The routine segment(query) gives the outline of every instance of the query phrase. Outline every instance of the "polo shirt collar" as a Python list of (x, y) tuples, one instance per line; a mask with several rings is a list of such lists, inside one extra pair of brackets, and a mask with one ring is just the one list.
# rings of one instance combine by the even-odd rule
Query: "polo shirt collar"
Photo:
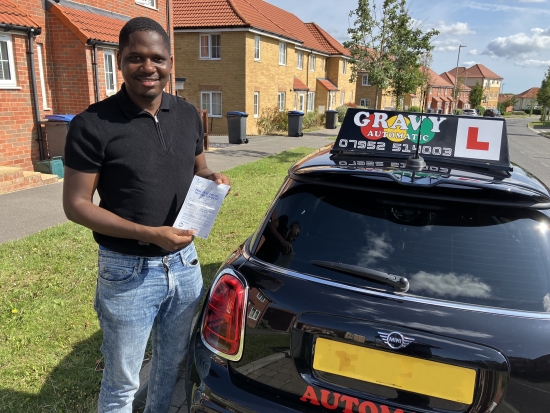
[[(125, 116), (131, 119), (135, 118), (141, 114), (148, 113), (137, 106), (130, 98), (126, 90), (125, 84), (123, 83), (118, 93), (117, 91), (116, 97), (120, 107)], [(173, 96), (163, 91), (161, 104), (159, 110), (165, 111), (169, 111), (174, 105)]]

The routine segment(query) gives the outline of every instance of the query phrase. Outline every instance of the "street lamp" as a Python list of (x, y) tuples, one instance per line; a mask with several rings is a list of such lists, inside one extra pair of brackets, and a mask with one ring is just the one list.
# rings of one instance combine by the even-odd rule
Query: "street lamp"
[(455, 78), (454, 87), (453, 96), (455, 100), (455, 110), (457, 106), (457, 96), (456, 92), (458, 80), (458, 69), (460, 54), (461, 48), (466, 47), (468, 46), (462, 45), (460, 44), (458, 49), (457, 64), (456, 62)]

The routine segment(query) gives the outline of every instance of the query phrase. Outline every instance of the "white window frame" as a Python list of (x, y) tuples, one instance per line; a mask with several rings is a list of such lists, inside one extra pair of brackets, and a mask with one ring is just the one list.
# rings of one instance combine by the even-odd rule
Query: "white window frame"
[(368, 75), (362, 75), (362, 86), (370, 86), (369, 82)]
[(347, 72), (347, 60), (343, 59), (342, 74), (346, 74)]
[(329, 94), (329, 110), (333, 110), (335, 104), (336, 98), (336, 92), (334, 91), (330, 91)]
[(259, 317), (261, 313), (261, 311), (253, 307), (251, 307), (251, 309), (248, 315), (248, 319), (249, 318), (256, 321)]
[[(108, 97), (116, 93), (117, 89), (116, 69), (115, 52), (114, 50), (104, 49), (104, 67), (105, 81), (106, 93)], [(109, 73), (107, 68), (107, 64), (109, 59), (111, 59), (112, 69), (111, 76), (112, 74), (112, 80), (113, 88), (109, 90)]]
[(135, 3), (141, 6), (147, 7), (148, 8), (157, 9), (157, 1), (155, 0), (135, 0)]
[(260, 61), (260, 50), (261, 40), (259, 35), (256, 35), (254, 38), (254, 60), (256, 61)]
[(342, 91), (341, 94), (341, 106), (344, 106), (345, 102), (345, 91)]
[[(217, 33), (207, 33), (209, 34), (204, 33), (199, 35), (199, 60), (221, 60), (221, 34)], [(217, 46), (218, 52), (218, 57), (212, 57), (214, 53), (213, 54), (212, 37), (215, 36), (219, 38), (219, 45)], [(207, 55), (202, 55), (203, 49), (203, 38), (209, 39), (207, 45), (208, 51)]]
[(360, 105), (358, 106), (362, 106), (365, 107), (370, 108), (371, 99), (369, 98), (361, 98), (360, 101)]
[(303, 92), (295, 92), (294, 109), (295, 110), (297, 110), (303, 112), (305, 107), (305, 93)]
[(261, 302), (265, 302), (266, 298), (261, 292), (258, 292), (257, 297), (257, 299)]
[(259, 117), (260, 105), (260, 92), (256, 91), (258, 92), (254, 92), (253, 104), (254, 118), (258, 118)]
[(316, 55), (312, 54), (310, 55), (309, 70), (313, 72), (314, 72), (316, 67)]
[[(222, 91), (201, 91), (201, 109), (208, 111), (208, 116), (214, 118), (221, 118), (223, 113), (222, 108)], [(219, 95), (220, 99), (219, 108), (219, 113), (214, 113), (213, 106), (213, 95)], [(208, 101), (206, 105), (205, 104), (204, 96), (208, 96)]]
[(43, 60), (43, 54), (42, 52), (43, 46), (41, 43), (37, 43), (37, 57), (39, 69), (39, 74), (41, 89), (43, 110), (52, 110), (48, 106), (47, 93), (46, 89), (44, 69)]
[(286, 92), (278, 92), (278, 101), (277, 99), (279, 111), (281, 112), (286, 110)]
[(286, 66), (287, 62), (287, 47), (286, 43), (282, 42), (280, 42), (279, 45), (279, 65), (283, 65)]
[(314, 111), (315, 97), (315, 92), (308, 92), (308, 93), (307, 112), (311, 112)]
[(7, 56), (2, 56), (3, 59), (2, 62), (7, 62), (10, 73), (11, 78), (8, 80), (4, 79), (0, 79), (0, 88), (12, 88), (17, 86), (16, 77), (16, 73), (14, 60), (13, 53), (13, 43), (12, 36), (8, 35), (0, 34), (0, 42), (6, 42)]
[(299, 70), (303, 70), (303, 51), (298, 51), (297, 54), (297, 69)]

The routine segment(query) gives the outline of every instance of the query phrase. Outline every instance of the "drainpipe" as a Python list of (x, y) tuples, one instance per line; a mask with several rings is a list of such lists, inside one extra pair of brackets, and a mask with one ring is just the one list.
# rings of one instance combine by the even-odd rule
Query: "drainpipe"
[[(170, 49), (169, 52), (171, 56), (172, 54), (172, 47), (171, 45), (172, 39), (171, 32), (172, 34), (171, 21), (170, 4), (170, 0), (166, 0), (167, 16), (167, 32), (169, 40)], [(175, 69), (174, 67), (170, 72), (169, 79), (169, 93), (171, 94), (173, 93), (172, 80), (173, 82), (172, 75), (172, 70), (176, 70)]]
[(0, 30), (6, 31), (16, 31), (27, 32), (29, 39), (29, 49), (27, 53), (29, 57), (29, 68), (31, 80), (31, 90), (33, 97), (35, 117), (35, 122), (37, 130), (37, 138), (39, 145), (39, 150), (40, 160), (44, 160), (45, 158), (42, 132), (40, 120), (40, 108), (38, 102), (38, 97), (36, 84), (36, 80), (34, 58), (34, 36), (37, 36), (41, 34), (41, 28), (30, 28), (28, 27), (2, 23), (0, 26)]
[(29, 45), (29, 52), (28, 50), (31, 81), (31, 86), (34, 103), (35, 121), (36, 125), (39, 148), (40, 159), (41, 161), (45, 159), (43, 139), (41, 123), (40, 107), (39, 106), (37, 88), (35, 68), (34, 55), (34, 39), (35, 35), (39, 35), (41, 32), (40, 28), (37, 29), (31, 28), (28, 29)]
[(98, 62), (97, 64), (98, 59), (97, 46), (98, 46), (96, 41), (92, 41), (90, 42), (93, 48), (92, 67), (94, 78), (95, 100), (96, 103), (100, 101), (99, 79), (98, 70)]

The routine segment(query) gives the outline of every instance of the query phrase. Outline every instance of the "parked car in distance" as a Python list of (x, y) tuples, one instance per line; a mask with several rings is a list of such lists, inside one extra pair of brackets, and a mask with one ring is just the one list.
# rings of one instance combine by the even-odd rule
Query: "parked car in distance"
[(546, 186), (510, 162), (505, 119), (476, 119), (466, 116), (425, 115), (349, 108), (334, 146), (321, 148), (292, 166), (278, 194), (256, 231), (219, 268), (192, 335), (186, 371), (186, 391), (190, 413), (546, 413), (550, 412), (550, 195)]
[(500, 113), (498, 110), (492, 109), (486, 109), (483, 114), (484, 117), (500, 117)]
[(463, 109), (462, 111), (462, 115), (469, 116), (478, 116), (478, 115), (475, 109)]

